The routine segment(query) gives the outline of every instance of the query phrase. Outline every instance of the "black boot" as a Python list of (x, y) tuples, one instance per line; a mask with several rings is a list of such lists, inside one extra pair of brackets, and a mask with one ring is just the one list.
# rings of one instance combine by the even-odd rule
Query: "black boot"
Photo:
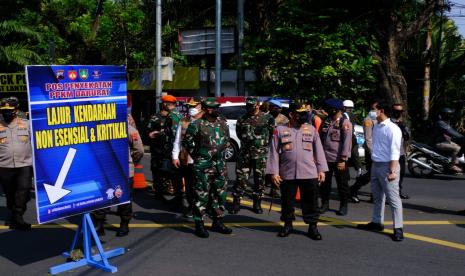
[(278, 237), (286, 237), (290, 235), (293, 229), (292, 221), (288, 221), (290, 222), (285, 222), (285, 224), (279, 232), (278, 235)]
[(27, 231), (31, 230), (31, 224), (25, 222), (22, 215), (14, 215), (12, 219), (9, 224), (9, 228), (12, 229), (18, 230)]
[(263, 210), (261, 206), (261, 198), (257, 196), (254, 196), (253, 201), (253, 211), (258, 214), (262, 214), (263, 212)]
[(230, 234), (232, 233), (232, 229), (224, 225), (221, 218), (215, 218), (212, 223), (211, 230), (212, 231), (217, 232), (223, 234)]
[(207, 238), (209, 237), (209, 233), (208, 232), (204, 227), (204, 222), (201, 220), (195, 220), (195, 235), (201, 238)]
[(348, 211), (347, 201), (341, 201), (339, 210), (335, 213), (340, 216), (344, 216), (347, 215)]
[(127, 236), (129, 232), (129, 221), (127, 220), (123, 220), (120, 222), (120, 226), (116, 233), (116, 236), (119, 237)]
[(323, 201), (322, 202), (320, 209), (320, 213), (322, 214), (326, 212), (327, 210), (328, 212), (329, 206), (329, 201), (325, 201), (327, 200)]
[(235, 214), (239, 213), (240, 209), (240, 204), (241, 200), (240, 197), (234, 197), (232, 205), (230, 210), (229, 211), (230, 214)]
[(317, 228), (317, 223), (311, 223), (310, 222), (308, 231), (307, 233), (308, 237), (309, 237), (314, 240), (322, 240), (322, 237)]
[(99, 237), (100, 236), (105, 236), (104, 221), (99, 219), (100, 220), (95, 220), (95, 229)]

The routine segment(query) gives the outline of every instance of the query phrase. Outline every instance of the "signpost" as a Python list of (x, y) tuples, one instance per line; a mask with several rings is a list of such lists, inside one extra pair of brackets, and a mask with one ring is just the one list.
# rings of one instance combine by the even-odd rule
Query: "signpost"
[[(107, 259), (125, 253), (123, 248), (104, 252), (89, 215), (90, 211), (126, 203), (130, 201), (130, 192), (128, 184), (128, 169), (127, 98), (126, 75), (124, 66), (26, 66), (26, 73), (30, 112), (33, 150), (37, 216), (40, 224), (71, 216), (82, 214), (82, 222), (77, 231), (71, 250), (73, 250), (82, 233), (85, 258), (78, 262), (67, 263), (50, 268), (50, 273), (54, 275), (86, 264), (112, 272), (118, 270), (109, 264)], [(91, 255), (92, 238), (99, 252), (95, 257)], [(69, 256), (70, 252), (66, 252), (64, 256)]]

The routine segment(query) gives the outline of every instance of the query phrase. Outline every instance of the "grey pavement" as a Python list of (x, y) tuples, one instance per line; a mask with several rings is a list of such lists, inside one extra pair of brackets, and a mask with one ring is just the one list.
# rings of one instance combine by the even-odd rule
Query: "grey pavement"
[[(376, 233), (358, 230), (349, 222), (367, 222), (371, 216), (371, 204), (367, 202), (369, 187), (362, 188), (361, 204), (349, 204), (349, 216), (337, 217), (334, 212), (338, 205), (336, 189), (333, 189), (334, 200), (329, 201), (332, 209), (320, 219), (333, 225), (320, 225), (323, 241), (313, 241), (305, 236), (306, 228), (298, 216), (295, 234), (285, 238), (277, 238), (279, 214), (275, 209), (268, 214), (269, 197), (264, 202), (265, 212), (261, 215), (254, 214), (248, 205), (237, 215), (228, 215), (225, 220), (233, 226), (233, 235), (211, 234), (210, 239), (201, 239), (193, 236), (192, 221), (181, 216), (173, 204), (162, 203), (154, 199), (151, 191), (136, 191), (134, 205), (135, 217), (131, 222), (131, 231), (128, 237), (117, 238), (110, 225), (105, 236), (101, 239), (106, 249), (124, 247), (128, 251), (124, 255), (110, 259), (110, 263), (118, 267), (118, 275), (323, 275), (465, 275), (465, 217), (456, 215), (456, 211), (465, 209), (465, 177), (445, 177), (426, 179), (405, 178), (404, 190), (412, 199), (403, 200), (406, 238), (403, 242), (393, 242), (387, 233)], [(79, 222), (79, 218), (73, 217), (26, 232), (21, 232), (0, 228), (0, 275), (47, 275), (49, 267), (63, 263), (65, 259), (59, 255), (68, 249), (75, 231), (59, 225)], [(102, 275), (108, 274), (92, 268), (81, 268), (64, 274), (75, 275)], [(35, 201), (31, 200), (26, 216), (27, 220), (35, 223)], [(5, 198), (0, 197), (0, 222), (2, 226), (6, 217)], [(147, 154), (143, 161), (146, 177), (150, 182), (149, 157)], [(230, 184), (234, 181), (234, 163), (228, 163)], [(118, 224), (118, 218), (114, 215), (108, 215), (108, 224)], [(386, 206), (386, 220), (391, 221), (390, 206)], [(275, 200), (274, 206), (279, 208), (279, 200)], [(385, 228), (392, 229), (388, 222)]]

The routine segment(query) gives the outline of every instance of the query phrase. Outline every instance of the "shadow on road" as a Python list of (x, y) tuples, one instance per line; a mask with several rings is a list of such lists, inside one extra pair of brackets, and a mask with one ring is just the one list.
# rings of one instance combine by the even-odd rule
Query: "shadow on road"
[(0, 233), (0, 255), (14, 263), (21, 266), (41, 261), (49, 258), (58, 256), (67, 250), (69, 250), (75, 231), (67, 228), (61, 228), (57, 229), (33, 229), (29, 232), (15, 231), (8, 231)]

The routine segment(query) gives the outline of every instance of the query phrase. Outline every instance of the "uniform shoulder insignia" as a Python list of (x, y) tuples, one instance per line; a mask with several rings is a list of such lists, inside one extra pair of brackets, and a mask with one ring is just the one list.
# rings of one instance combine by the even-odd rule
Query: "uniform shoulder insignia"
[(372, 126), (373, 122), (372, 124), (371, 120), (365, 120), (364, 122), (364, 126), (367, 127), (368, 127)]

